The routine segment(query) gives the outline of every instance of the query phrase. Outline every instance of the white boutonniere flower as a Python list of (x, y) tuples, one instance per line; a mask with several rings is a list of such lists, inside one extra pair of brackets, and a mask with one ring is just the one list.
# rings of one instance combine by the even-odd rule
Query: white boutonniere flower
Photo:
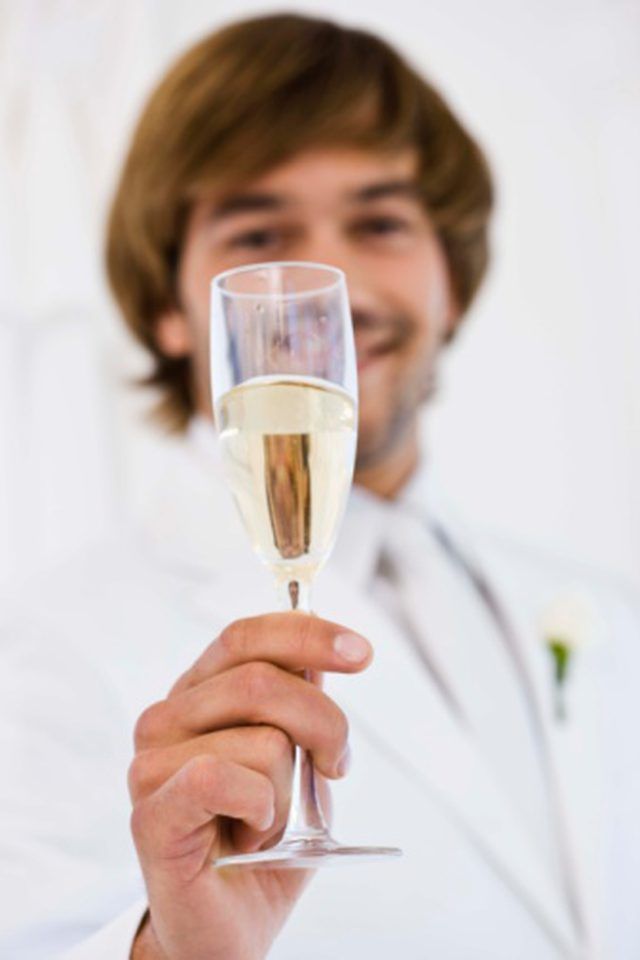
[(605, 632), (603, 619), (591, 597), (581, 587), (570, 587), (555, 597), (544, 611), (541, 620), (541, 631), (544, 643), (552, 658), (556, 716), (559, 721), (566, 720), (566, 686), (575, 657), (580, 652), (602, 642)]

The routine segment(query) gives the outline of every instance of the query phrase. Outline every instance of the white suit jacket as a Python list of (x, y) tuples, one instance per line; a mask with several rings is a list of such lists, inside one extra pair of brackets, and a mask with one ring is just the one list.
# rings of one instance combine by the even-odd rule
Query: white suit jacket
[[(360, 676), (327, 678), (327, 687), (351, 719), (352, 769), (333, 789), (334, 835), (345, 842), (399, 845), (405, 854), (397, 861), (319, 870), (269, 954), (276, 960), (323, 960), (354, 957), (381, 960), (393, 954), (411, 960), (632, 960), (640, 956), (640, 912), (636, 885), (640, 876), (640, 769), (637, 732), (640, 725), (640, 623), (632, 596), (579, 570), (457, 530), (452, 519), (440, 521), (490, 585), (511, 628), (535, 702), (543, 748), (547, 752), (570, 878), (570, 897), (560, 895), (521, 819), (398, 627), (360, 581), (367, 539), (377, 533), (367, 496), (354, 495), (335, 558), (321, 577), (313, 601), (318, 613), (365, 633), (376, 648), (373, 665)], [(126, 772), (132, 756), (132, 728), (143, 707), (160, 698), (229, 620), (275, 608), (270, 578), (251, 553), (227, 491), (196, 444), (176, 442), (148, 508), (152, 520), (134, 533), (121, 534), (29, 587), (6, 613), (0, 643), (0, 957), (10, 960), (42, 960), (60, 956), (75, 960), (125, 960), (145, 906), (143, 885), (130, 836)], [(565, 722), (554, 719), (551, 662), (537, 630), (541, 609), (569, 582), (579, 578), (608, 624), (608, 640), (576, 653), (567, 684)], [(438, 631), (475, 632), (460, 592), (474, 588), (461, 576), (453, 587), (443, 572), (454, 560), (435, 551), (427, 573), (431, 588), (412, 613)], [(491, 685), (492, 676), (479, 675), (476, 682)]]

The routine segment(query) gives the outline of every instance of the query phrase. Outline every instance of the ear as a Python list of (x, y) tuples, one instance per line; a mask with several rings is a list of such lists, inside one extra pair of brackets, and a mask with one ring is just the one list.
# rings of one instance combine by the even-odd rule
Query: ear
[(446, 344), (451, 342), (455, 336), (461, 323), (462, 317), (462, 313), (454, 302), (452, 302), (448, 313), (443, 342)]
[(451, 277), (449, 272), (447, 272), (447, 282), (443, 336), (442, 342), (446, 344), (450, 343), (456, 335), (463, 319), (465, 311), (461, 309), (458, 299), (456, 295)]
[(155, 325), (155, 337), (158, 347), (165, 356), (176, 358), (187, 356), (192, 350), (192, 338), (188, 323), (183, 313), (176, 308), (160, 315)]

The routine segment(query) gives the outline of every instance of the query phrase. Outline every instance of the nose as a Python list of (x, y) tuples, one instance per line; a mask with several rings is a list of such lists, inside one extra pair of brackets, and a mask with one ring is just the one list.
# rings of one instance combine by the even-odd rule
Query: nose
[(299, 247), (296, 253), (298, 259), (333, 266), (342, 270), (345, 275), (349, 300), (352, 312), (369, 312), (375, 307), (375, 279), (366, 265), (348, 240), (332, 230), (317, 228)]

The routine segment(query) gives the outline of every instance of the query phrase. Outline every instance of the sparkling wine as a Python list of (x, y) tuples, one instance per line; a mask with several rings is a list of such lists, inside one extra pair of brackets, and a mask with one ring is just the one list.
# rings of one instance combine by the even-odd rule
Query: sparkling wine
[(289, 376), (253, 378), (230, 390), (218, 400), (216, 411), (225, 471), (233, 494), (254, 547), (261, 557), (280, 577), (308, 582), (329, 554), (343, 513), (352, 478), (356, 439), (356, 412), (354, 402), (344, 390), (328, 382), (311, 378)]

